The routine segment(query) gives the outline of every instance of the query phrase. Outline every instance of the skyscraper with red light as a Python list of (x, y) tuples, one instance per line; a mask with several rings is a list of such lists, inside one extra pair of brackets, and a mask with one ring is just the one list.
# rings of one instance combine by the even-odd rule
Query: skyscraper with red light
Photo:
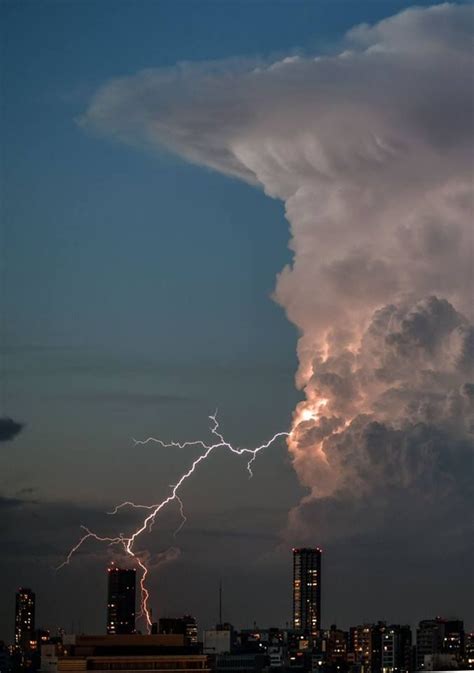
[(321, 626), (321, 548), (294, 548), (293, 553), (293, 625), (294, 629), (310, 634), (320, 630)]
[(113, 561), (108, 568), (108, 591), (107, 614), (107, 634), (131, 634), (135, 633), (136, 593), (136, 570), (120, 568)]

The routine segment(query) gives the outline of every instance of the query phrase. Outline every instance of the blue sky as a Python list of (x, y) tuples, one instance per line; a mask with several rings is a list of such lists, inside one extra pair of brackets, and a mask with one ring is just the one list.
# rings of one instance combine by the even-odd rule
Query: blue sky
[[(408, 4), (399, 2), (295, 2), (186, 2), (84, 2), (4, 2), (4, 95), (5, 217), (7, 230), (8, 310), (13, 339), (26, 344), (99, 348), (151, 354), (161, 360), (268, 360), (293, 366), (294, 332), (268, 299), (276, 273), (289, 258), (286, 248), (287, 228), (281, 205), (242, 185), (166, 156), (150, 156), (86, 135), (76, 123), (96, 87), (106, 79), (145, 68), (169, 66), (180, 60), (204, 60), (324, 49), (356, 22), (376, 20)], [(207, 329), (194, 330), (191, 344), (188, 329), (200, 321)]]
[[(8, 356), (4, 413), (27, 423), (15, 442), (2, 447), (0, 458), (0, 496), (20, 499), (27, 491), (40, 503), (68, 502), (68, 507), (99, 507), (132, 496), (149, 502), (183, 465), (181, 458), (145, 453), (131, 458), (131, 438), (153, 434), (184, 439), (206, 430), (208, 413), (218, 406), (229, 437), (238, 442), (257, 442), (287, 426), (299, 394), (294, 387), (296, 332), (271, 298), (276, 275), (291, 258), (283, 205), (251, 187), (167, 155), (153, 155), (86, 133), (77, 122), (95, 90), (106, 80), (145, 68), (173, 66), (176, 62), (277, 55), (332, 50), (347, 29), (361, 22), (374, 22), (411, 5), (407, 2), (378, 0), (246, 1), (171, 1), (81, 0), (58, 2), (40, 1), (2, 2), (2, 212), (6, 282), (2, 299), (8, 328), (2, 344)], [(245, 511), (270, 509), (263, 525), (271, 536), (284, 524), (285, 512), (303, 494), (283, 449), (262, 459), (261, 485), (240, 484), (248, 490), (230, 493), (225, 483), (228, 465), (220, 462), (189, 493), (193, 508), (207, 516), (228, 495), (224, 509), (246, 526)], [(31, 565), (9, 565), (1, 595), (12, 595), (16, 584), (31, 584), (49, 593), (48, 556), (37, 576)], [(53, 586), (74, 599), (73, 582), (85, 581), (77, 568)], [(73, 517), (61, 538), (65, 545), (75, 540), (78, 521)], [(86, 603), (77, 607), (89, 629), (100, 629), (101, 617), (88, 621)], [(1, 614), (2, 636), (9, 638), (11, 614)], [(276, 564), (275, 577), (285, 582), (285, 566)], [(100, 587), (101, 575), (95, 564), (94, 586)], [(40, 614), (47, 622), (52, 615), (45, 609)], [(212, 492), (217, 477), (222, 485)]]

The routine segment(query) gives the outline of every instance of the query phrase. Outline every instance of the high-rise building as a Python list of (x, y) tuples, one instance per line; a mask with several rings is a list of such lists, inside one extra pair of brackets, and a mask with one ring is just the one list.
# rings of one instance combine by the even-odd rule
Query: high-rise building
[(15, 647), (21, 650), (28, 650), (35, 627), (35, 594), (29, 588), (20, 588), (16, 594), (15, 625), (15, 632), (14, 641)]
[(131, 634), (135, 633), (136, 579), (136, 573), (135, 569), (129, 569), (119, 568), (113, 561), (108, 568), (108, 591), (107, 614), (107, 634)]
[(298, 548), (293, 550), (293, 623), (294, 629), (308, 633), (314, 633), (321, 629), (321, 548)]

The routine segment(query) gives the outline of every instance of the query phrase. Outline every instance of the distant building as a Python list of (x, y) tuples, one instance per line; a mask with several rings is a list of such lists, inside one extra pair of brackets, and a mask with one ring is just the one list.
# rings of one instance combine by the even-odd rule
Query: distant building
[(424, 660), (424, 666), (423, 670), (428, 671), (444, 671), (442, 672), (459, 670), (459, 663), (454, 654), (438, 653), (430, 655), (425, 655)]
[(466, 633), (464, 643), (464, 667), (470, 671), (474, 670), (474, 632), (472, 633)]
[(182, 616), (186, 626), (185, 634), (186, 640), (189, 645), (197, 645), (198, 641), (198, 628), (196, 619), (189, 615)]
[(268, 670), (270, 663), (270, 659), (267, 654), (259, 653), (237, 653), (231, 654), (227, 653), (216, 656), (215, 662), (213, 670), (217, 673), (257, 673)]
[(108, 568), (108, 590), (107, 613), (107, 632), (109, 635), (122, 634), (131, 634), (135, 633), (136, 591), (136, 573), (135, 569), (127, 569), (119, 568), (115, 563), (111, 563)]
[(325, 658), (328, 663), (332, 665), (341, 665), (345, 663), (347, 659), (348, 640), (348, 636), (347, 632), (337, 628), (336, 625), (331, 625), (330, 630), (324, 632), (323, 639), (325, 655)]
[(203, 633), (203, 653), (209, 655), (214, 655), (231, 653), (233, 648), (233, 629), (231, 625), (225, 625), (229, 628), (223, 628), (223, 625), (219, 625), (219, 628), (205, 630)]
[(190, 615), (185, 615), (180, 618), (173, 618), (165, 617), (159, 619), (159, 623), (158, 630), (160, 634), (180, 634), (185, 636), (186, 643), (190, 645), (195, 645), (198, 641), (198, 632), (196, 619)]
[(267, 654), (269, 659), (269, 664), (270, 668), (282, 668), (285, 663), (285, 650), (282, 646), (274, 645), (270, 645), (267, 650)]
[(61, 642), (50, 643), (42, 644), (41, 649), (40, 667), (41, 673), (57, 673), (58, 667), (58, 660), (63, 651), (62, 644)]
[(411, 654), (412, 656), (412, 637), (410, 625), (390, 625), (383, 630), (382, 635), (382, 673), (409, 673), (412, 669)]
[(443, 635), (443, 627), (438, 619), (420, 620), (416, 633), (416, 670), (424, 670), (424, 660), (425, 656), (429, 656), (441, 651)]
[(351, 655), (350, 660), (357, 666), (360, 673), (380, 673), (382, 666), (382, 636), (386, 628), (385, 622), (379, 622), (375, 624), (370, 623), (357, 626), (350, 628), (349, 648)]
[(17, 649), (23, 651), (29, 651), (31, 642), (35, 628), (35, 601), (36, 603), (35, 593), (28, 588), (20, 588), (16, 594), (15, 623), (14, 644)]
[(438, 659), (433, 655), (450, 655), (457, 661), (461, 661), (464, 656), (464, 630), (463, 621), (456, 619), (444, 619), (436, 616), (436, 618), (420, 621), (417, 629), (416, 644), (416, 666), (417, 670), (427, 670), (426, 665), (432, 666)]
[(38, 653), (39, 654), (41, 650), (42, 645), (49, 643), (51, 639), (50, 635), (50, 631), (46, 629), (36, 629), (32, 634), (30, 640), (30, 649)]
[(255, 626), (251, 629), (242, 629), (239, 633), (237, 639), (238, 646), (241, 651), (252, 652), (261, 652), (262, 647), (280, 647), (286, 643), (286, 632), (278, 628), (274, 627), (266, 628), (262, 629)]
[(293, 550), (293, 625), (295, 630), (313, 634), (320, 630), (321, 626), (321, 548), (299, 548)]
[(12, 661), (10, 655), (9, 649), (4, 641), (0, 641), (0, 673), (11, 673), (12, 669)]
[(463, 658), (465, 646), (465, 641), (464, 624), (462, 620), (454, 619), (444, 620), (444, 628), (442, 648), (442, 653), (453, 655), (458, 663)]

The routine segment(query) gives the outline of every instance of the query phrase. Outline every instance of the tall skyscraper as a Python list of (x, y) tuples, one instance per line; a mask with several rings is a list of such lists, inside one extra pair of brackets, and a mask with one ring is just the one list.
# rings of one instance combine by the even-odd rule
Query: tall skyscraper
[(135, 569), (127, 569), (119, 568), (113, 561), (108, 568), (108, 592), (107, 615), (107, 634), (131, 634), (135, 633), (136, 580), (136, 573)]
[(23, 651), (29, 649), (29, 643), (32, 638), (35, 627), (35, 594), (29, 588), (20, 588), (16, 594), (15, 625), (15, 638), (14, 636), (15, 647)]
[(314, 633), (321, 629), (321, 548), (299, 548), (293, 550), (293, 625), (295, 629), (309, 633)]

